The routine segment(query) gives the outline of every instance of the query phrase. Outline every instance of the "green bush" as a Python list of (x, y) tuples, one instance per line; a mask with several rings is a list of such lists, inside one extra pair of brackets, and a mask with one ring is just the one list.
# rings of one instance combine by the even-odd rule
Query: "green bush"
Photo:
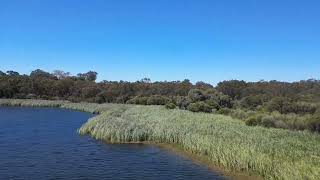
[(253, 111), (247, 111), (240, 109), (230, 109), (229, 115), (234, 118), (240, 119), (242, 120), (247, 119), (247, 118), (256, 114), (258, 114)]
[(298, 102), (290, 104), (287, 108), (287, 112), (290, 112), (298, 114), (314, 114), (316, 111), (317, 110), (317, 106), (316, 105), (312, 103), (301, 102)]
[(194, 112), (212, 112), (212, 107), (209, 105), (203, 102), (195, 102), (197, 103), (192, 103), (188, 106), (188, 110)]
[(219, 110), (220, 108), (219, 102), (216, 100), (212, 98), (208, 99), (204, 102), (207, 104), (213, 108), (211, 109)]
[(240, 105), (244, 108), (247, 108), (253, 110), (257, 109), (257, 107), (263, 105), (263, 104), (266, 100), (266, 97), (262, 95), (256, 95), (254, 96), (248, 96), (244, 98), (240, 101)]
[(277, 111), (281, 113), (288, 113), (288, 107), (290, 106), (291, 102), (289, 98), (283, 97), (275, 97), (277, 98), (273, 98), (267, 105), (267, 108), (269, 112)]
[(179, 108), (182, 109), (187, 109), (191, 102), (188, 98), (184, 97), (178, 97), (177, 101), (176, 101)]
[(147, 101), (147, 105), (163, 105), (167, 104), (170, 100), (169, 98), (157, 95), (149, 97)]
[(142, 97), (136, 96), (138, 97), (135, 97), (131, 99), (126, 102), (128, 104), (134, 104), (143, 105), (147, 105), (148, 97)]
[(176, 107), (177, 106), (173, 103), (168, 103), (165, 105), (166, 109), (175, 109)]
[(265, 115), (267, 116), (263, 116), (261, 119), (260, 125), (264, 126), (265, 127), (276, 127), (276, 122), (278, 121), (274, 116), (270, 115)]
[(227, 108), (220, 108), (218, 111), (219, 114), (225, 115), (229, 115), (231, 113), (231, 109)]
[(253, 116), (250, 117), (245, 120), (245, 124), (249, 126), (257, 126), (259, 123), (257, 117)]
[[(313, 122), (311, 116), (301, 116), (294, 114), (281, 114), (278, 112), (274, 112), (272, 113), (262, 114), (258, 114), (250, 117), (245, 120), (246, 124), (250, 126), (258, 126), (269, 127), (286, 129), (299, 130), (311, 130), (311, 126), (312, 127), (316, 126), (311, 123)], [(308, 123), (308, 119), (310, 119), (310, 123)]]
[(267, 104), (267, 110), (268, 108), (269, 112), (277, 111), (283, 114), (295, 113), (296, 114), (313, 114), (316, 112), (317, 108), (317, 107), (314, 103), (300, 102), (293, 102), (291, 99), (282, 97), (278, 97), (273, 99)]
[(95, 97), (94, 102), (100, 104), (105, 103), (105, 99), (101, 96), (100, 97), (99, 95)]
[(310, 130), (314, 132), (316, 132), (320, 133), (320, 113), (317, 113), (314, 115), (308, 120), (307, 125), (309, 129)]
[(202, 101), (204, 101), (206, 98), (205, 94), (202, 90), (196, 89), (191, 89), (188, 94), (189, 99), (193, 102)]

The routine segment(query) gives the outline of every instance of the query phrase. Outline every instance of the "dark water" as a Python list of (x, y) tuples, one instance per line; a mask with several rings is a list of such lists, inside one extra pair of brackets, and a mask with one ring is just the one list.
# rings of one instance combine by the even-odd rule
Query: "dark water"
[(203, 166), (197, 164), (185, 158), (171, 152), (152, 145), (111, 145), (96, 141), (89, 137), (85, 136), (79, 136), (76, 131), (91, 115), (87, 113), (59, 109), (45, 108), (22, 108), (0, 107), (0, 179), (32, 179), (30, 180), (56, 179), (159, 179), (224, 179), (221, 174), (215, 173)]

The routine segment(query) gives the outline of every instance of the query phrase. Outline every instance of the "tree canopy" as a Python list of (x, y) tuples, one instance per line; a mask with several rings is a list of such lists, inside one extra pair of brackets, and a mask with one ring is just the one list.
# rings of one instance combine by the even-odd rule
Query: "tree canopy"
[(192, 84), (188, 79), (181, 81), (174, 81), (152, 82), (148, 77), (135, 82), (119, 81), (107, 81), (95, 82), (99, 73), (94, 71), (90, 71), (73, 76), (69, 73), (61, 70), (56, 70), (51, 73), (44, 71), (40, 69), (36, 69), (28, 75), (20, 75), (18, 72), (10, 70), (6, 72), (0, 71), (0, 98), (22, 98), (55, 99), (68, 100), (74, 102), (87, 101), (85, 102), (108, 103), (123, 103), (149, 105), (162, 105), (169, 104), (165, 107), (177, 107), (196, 112), (213, 112), (230, 115), (240, 119), (248, 120), (248, 124), (262, 125), (285, 128), (298, 129), (318, 129), (318, 123), (320, 108), (320, 81), (314, 79), (304, 80), (292, 83), (276, 81), (269, 81), (249, 82), (234, 80), (220, 82), (216, 87), (202, 81)]

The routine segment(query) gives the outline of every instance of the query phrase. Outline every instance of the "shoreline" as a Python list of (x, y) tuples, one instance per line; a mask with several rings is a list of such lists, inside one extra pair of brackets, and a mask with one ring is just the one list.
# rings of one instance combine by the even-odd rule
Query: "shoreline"
[[(170, 110), (157, 106), (146, 106), (118, 104), (73, 103), (65, 101), (32, 100), (10, 99), (0, 99), (0, 106), (44, 107), (62, 108), (87, 112), (96, 114), (98, 115), (89, 119), (78, 131), (80, 135), (88, 135), (98, 140), (111, 144), (152, 144), (186, 157), (192, 160), (196, 163), (207, 166), (210, 170), (221, 172), (226, 178), (243, 180), (244, 179), (293, 179), (303, 177), (306, 179), (317, 179), (320, 172), (319, 150), (320, 136), (306, 132), (294, 132), (276, 129), (270, 129), (259, 127), (247, 127), (241, 122), (225, 116), (211, 114), (197, 113), (193, 113), (180, 110)], [(192, 130), (198, 126), (205, 126), (207, 129)], [(298, 159), (293, 154), (302, 153)], [(184, 131), (190, 129), (191, 131), (184, 135)], [(209, 118), (198, 123), (202, 118)], [(202, 133), (211, 133), (207, 135)], [(218, 129), (222, 127), (222, 131)], [(213, 132), (205, 132), (209, 130)], [(305, 151), (306, 147), (309, 151)]]
[[(202, 166), (206, 166), (210, 171), (218, 172), (222, 173), (225, 178), (235, 180), (262, 180), (263, 178), (253, 173), (238, 171), (229, 170), (221, 166), (219, 166), (212, 164), (208, 158), (209, 157), (202, 156), (185, 150), (177, 145), (171, 144), (151, 142), (146, 142), (148, 141), (142, 142), (131, 142), (113, 143), (106, 141), (97, 139), (90, 135), (86, 135), (88, 136), (104, 143), (111, 144), (134, 144), (149, 145), (153, 145), (165, 150), (169, 151), (179, 156), (185, 157)], [(62, 103), (70, 103), (68, 102), (63, 102), (57, 101), (56, 100), (57, 104), (48, 104), (38, 105), (34, 106), (34, 105), (16, 103), (10, 104), (4, 104), (0, 103), (0, 107), (17, 107), (40, 108), (55, 108), (71, 110), (90, 113), (98, 116), (102, 113), (100, 112), (95, 112), (89, 111), (82, 109), (78, 109), (63, 107)], [(23, 100), (17, 99), (19, 100), (17, 101), (25, 101)], [(90, 118), (86, 121), (88, 122), (91, 118)], [(39, 101), (44, 101), (42, 100), (36, 100)], [(77, 104), (82, 104), (80, 103), (74, 103)], [(78, 131), (81, 128), (79, 127)], [(77, 133), (81, 135), (79, 132)]]
[(223, 175), (226, 179), (235, 180), (262, 180), (264, 179), (260, 176), (251, 172), (245, 172), (229, 170), (221, 166), (217, 166), (217, 165), (211, 163), (208, 157), (195, 154), (189, 151), (185, 150), (177, 145), (173, 144), (160, 143), (150, 142), (131, 142), (115, 143), (111, 143), (106, 141), (95, 139), (97, 140), (107, 144), (126, 144), (147, 145), (152, 145), (165, 150), (182, 157), (189, 159), (195, 163), (199, 165), (207, 167), (210, 171), (222, 173)]
[(214, 165), (216, 164), (212, 164), (208, 158), (209, 157), (199, 155), (185, 150), (180, 147), (176, 145), (170, 144), (154, 144), (157, 146), (164, 149), (186, 158), (190, 159), (195, 163), (200, 165), (205, 166), (212, 171), (219, 172), (223, 173), (224, 177), (228, 179), (235, 180), (262, 180), (263, 178), (253, 173), (247, 172), (242, 172), (229, 170), (224, 168), (225, 167)]

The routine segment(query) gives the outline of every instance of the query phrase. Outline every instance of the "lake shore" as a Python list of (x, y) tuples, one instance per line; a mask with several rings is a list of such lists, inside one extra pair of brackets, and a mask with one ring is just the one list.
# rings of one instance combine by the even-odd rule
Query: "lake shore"
[(224, 116), (212, 114), (199, 113), (195, 113), (179, 110), (168, 110), (162, 107), (156, 106), (142, 106), (115, 104), (72, 103), (65, 101), (57, 101), (35, 100), (0, 99), (0, 105), (5, 106), (57, 107), (78, 110), (93, 113), (99, 113), (99, 115), (92, 118), (79, 129), (79, 133), (85, 135), (90, 135), (96, 139), (106, 141), (110, 143), (140, 143), (151, 142), (178, 152), (184, 152), (186, 156), (193, 158), (193, 155), (208, 165), (214, 167), (223, 167), (224, 171), (235, 172), (245, 172), (248, 174), (256, 174), (266, 179), (317, 179), (320, 173), (320, 136), (307, 132), (296, 132), (279, 129), (270, 129), (259, 127), (251, 127), (245, 126), (243, 122)]

